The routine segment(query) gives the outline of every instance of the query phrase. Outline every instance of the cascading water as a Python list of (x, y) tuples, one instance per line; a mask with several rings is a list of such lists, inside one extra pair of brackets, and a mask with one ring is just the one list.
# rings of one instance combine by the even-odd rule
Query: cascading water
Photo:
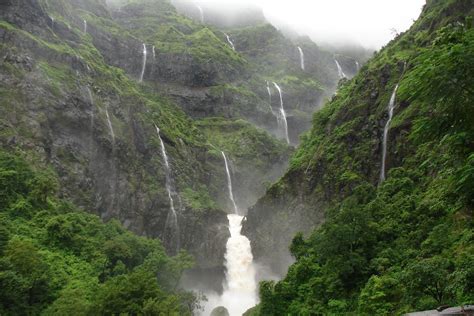
[(86, 33), (87, 33), (87, 21), (85, 20), (83, 20), (83, 32)]
[(115, 135), (111, 121), (108, 110), (107, 106), (106, 108), (106, 116), (109, 129), (111, 138), (112, 138), (112, 143), (114, 147), (115, 144)]
[(234, 51), (235, 51), (235, 46), (231, 39), (230, 40), (230, 36), (226, 33), (224, 33), (226, 37), (229, 44)]
[(227, 177), (227, 181), (229, 198), (232, 203), (233, 207), (233, 210), (235, 214), (239, 214), (239, 211), (236, 204), (233, 193), (232, 182), (229, 167), (227, 158), (224, 152), (222, 151), (221, 151), (225, 164), (225, 168)]
[(196, 5), (197, 9), (199, 10), (200, 16), (200, 22), (203, 23), (205, 22), (204, 16), (204, 12), (201, 6), (197, 4)]
[(253, 256), (249, 239), (241, 234), (243, 216), (229, 213), (228, 217), (229, 223), (229, 227), (231, 235), (227, 242), (226, 247), (225, 262), (226, 270), (226, 281), (223, 294), (221, 298), (221, 305), (227, 308), (231, 316), (240, 316), (247, 310), (257, 304), (257, 286), (255, 268), (253, 262)]
[(357, 72), (358, 71), (360, 70), (360, 65), (358, 61), (356, 61), (355, 60)]
[(301, 47), (299, 46), (298, 45), (298, 49), (300, 56), (300, 62), (301, 68), (304, 72), (305, 69), (305, 66), (304, 53)]
[(243, 216), (238, 214), (238, 208), (235, 203), (232, 190), (232, 183), (227, 158), (224, 152), (221, 152), (224, 159), (227, 176), (229, 198), (233, 204), (235, 213), (227, 215), (229, 222), (229, 229), (231, 235), (226, 244), (225, 262), (226, 270), (226, 279), (224, 283), (224, 293), (219, 297), (209, 297), (209, 300), (205, 307), (205, 315), (209, 315), (212, 309), (219, 306), (224, 306), (228, 311), (231, 316), (240, 316), (246, 311), (257, 304), (257, 288), (256, 275), (250, 241), (246, 237), (241, 234)]
[(386, 158), (387, 154), (388, 132), (389, 134), (390, 125), (393, 115), (396, 99), (396, 95), (398, 88), (398, 83), (395, 87), (390, 99), (388, 106), (388, 112), (389, 116), (384, 129), (383, 140), (382, 159), (380, 175), (380, 183), (382, 183), (385, 179)]
[(282, 126), (285, 138), (288, 144), (290, 144), (290, 142), (288, 132), (288, 127), (286, 113), (284, 109), (282, 94), (281, 88), (274, 82), (273, 81), (274, 86), (275, 86), (279, 93), (280, 99), (280, 106), (279, 125), (281, 125)]
[(140, 76), (139, 82), (142, 82), (143, 80), (144, 75), (146, 67), (147, 57), (147, 51), (146, 44), (143, 44), (143, 55), (142, 64), (142, 68)]
[(154, 62), (156, 59), (156, 57), (155, 46), (152, 46), (152, 56)]
[(170, 205), (170, 209), (166, 220), (165, 227), (165, 234), (169, 234), (167, 240), (176, 253), (180, 250), (180, 234), (178, 222), (177, 213), (174, 205), (173, 194), (173, 188), (171, 174), (171, 169), (169, 163), (169, 161), (163, 141), (160, 135), (160, 130), (155, 124), (156, 131), (160, 142), (161, 152), (165, 168), (165, 184), (169, 200)]
[(338, 73), (340, 79), (345, 78), (347, 78), (346, 74), (343, 72), (342, 68), (337, 60), (338, 59), (333, 60), (335, 61), (337, 67)]

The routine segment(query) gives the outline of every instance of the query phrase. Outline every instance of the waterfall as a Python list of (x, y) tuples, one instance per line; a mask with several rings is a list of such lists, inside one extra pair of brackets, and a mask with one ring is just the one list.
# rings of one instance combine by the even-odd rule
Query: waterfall
[(203, 23), (205, 22), (204, 15), (204, 13), (202, 7), (197, 4), (196, 5), (197, 9), (198, 8), (200, 15), (200, 22)]
[(266, 81), (266, 87), (269, 98), (269, 106), (272, 113), (273, 114), (275, 114), (273, 110), (272, 103), (272, 94), (271, 89), (269, 85), (269, 83), (270, 82)]
[(300, 60), (301, 68), (304, 72), (305, 69), (305, 66), (304, 53), (301, 47), (299, 45), (298, 48), (300, 56)]
[(50, 16), (51, 24), (51, 28), (54, 33), (54, 29), (55, 19), (51, 16)]
[(360, 65), (358, 61), (356, 61), (355, 60), (357, 72), (358, 71), (360, 70)]
[(340, 79), (345, 78), (347, 78), (346, 74), (343, 72), (342, 68), (337, 60), (338, 59), (333, 60), (335, 61), (337, 67), (338, 73)]
[(153, 61), (157, 60), (156, 59), (155, 46), (152, 46), (152, 53)]
[(115, 141), (115, 135), (112, 124), (110, 118), (107, 106), (106, 109), (106, 116), (110, 133), (112, 139), (112, 143), (114, 147)]
[(83, 26), (84, 24), (83, 29), (83, 31), (86, 35), (87, 31), (87, 21), (85, 20), (83, 20)]
[(286, 113), (284, 109), (282, 94), (281, 88), (274, 82), (273, 81), (274, 86), (275, 86), (279, 93), (280, 99), (280, 110), (279, 121), (279, 125), (282, 125), (285, 137), (286, 140), (289, 145), (290, 143), (288, 132), (288, 127)]
[(225, 265), (226, 269), (224, 287), (224, 291), (221, 296), (210, 296), (208, 301), (205, 305), (205, 310), (204, 315), (209, 315), (212, 309), (218, 306), (224, 306), (228, 311), (231, 316), (240, 316), (246, 311), (257, 304), (257, 288), (256, 275), (250, 243), (249, 239), (241, 234), (243, 216), (238, 215), (238, 209), (235, 203), (233, 196), (231, 179), (227, 159), (225, 153), (221, 152), (225, 162), (225, 169), (227, 174), (229, 197), (233, 204), (235, 214), (228, 214), (230, 237), (226, 242)]
[(398, 88), (398, 83), (395, 87), (390, 99), (388, 106), (388, 112), (389, 116), (384, 129), (383, 140), (382, 161), (380, 175), (380, 183), (382, 183), (385, 179), (386, 158), (387, 152), (388, 133), (389, 131), (391, 120), (392, 122), (393, 115), (396, 99), (396, 95)]
[(231, 39), (230, 40), (230, 36), (226, 33), (224, 33), (226, 37), (229, 44), (234, 51), (235, 51), (235, 46)]
[(147, 57), (147, 51), (146, 44), (143, 44), (143, 53), (142, 68), (140, 76), (139, 82), (142, 82), (143, 80), (144, 75), (146, 67)]
[(232, 203), (233, 207), (234, 214), (239, 214), (239, 212), (236, 204), (235, 201), (233, 193), (232, 182), (227, 158), (224, 152), (222, 150), (221, 153), (224, 159), (225, 164), (225, 168), (227, 176), (227, 182), (229, 198)]
[(177, 215), (174, 204), (173, 195), (173, 190), (171, 174), (171, 169), (169, 163), (169, 161), (163, 141), (160, 135), (160, 129), (155, 125), (156, 130), (160, 143), (162, 156), (165, 168), (165, 184), (169, 200), (170, 206), (170, 211), (168, 214), (165, 225), (165, 232), (169, 231), (170, 237), (169, 241), (176, 253), (180, 250), (180, 235)]
[(224, 285), (224, 292), (221, 298), (221, 305), (227, 308), (231, 316), (240, 316), (247, 310), (257, 304), (257, 284), (255, 278), (255, 268), (253, 264), (253, 259), (250, 242), (247, 237), (241, 235), (242, 223), (243, 217), (235, 214), (228, 214), (230, 235), (226, 245), (225, 263), (226, 269), (226, 281)]

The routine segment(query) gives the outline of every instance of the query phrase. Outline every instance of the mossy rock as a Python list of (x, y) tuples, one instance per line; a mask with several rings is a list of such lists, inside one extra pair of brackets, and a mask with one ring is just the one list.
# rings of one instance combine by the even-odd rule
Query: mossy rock
[(229, 312), (228, 311), (225, 307), (221, 306), (214, 308), (211, 313), (210, 316), (230, 316)]

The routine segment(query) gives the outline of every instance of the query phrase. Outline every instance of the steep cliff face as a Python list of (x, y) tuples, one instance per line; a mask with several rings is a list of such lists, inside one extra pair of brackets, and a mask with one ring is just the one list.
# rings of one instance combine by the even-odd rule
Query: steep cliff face
[[(99, 10), (84, 12), (79, 3), (57, 2), (54, 11), (47, 11), (52, 2), (33, 2), (24, 1), (3, 4), (0, 27), (1, 47), (1, 101), (2, 146), (13, 151), (27, 152), (33, 162), (42, 165), (53, 165), (61, 180), (61, 196), (88, 210), (94, 211), (106, 220), (113, 218), (119, 219), (126, 227), (140, 234), (161, 238), (172, 254), (176, 241), (165, 235), (165, 228), (170, 209), (170, 201), (166, 192), (164, 161), (155, 125), (159, 127), (170, 161), (180, 234), (181, 247), (194, 254), (201, 268), (221, 267), (228, 234), (226, 213), (220, 210), (205, 188), (213, 166), (209, 164), (205, 137), (179, 108), (150, 91), (145, 91), (119, 69), (106, 64), (103, 56), (94, 46), (94, 34), (84, 33), (81, 15), (108, 14), (101, 2), (91, 1)], [(87, 4), (88, 11), (95, 7)]]
[(390, 125), (387, 142), (386, 170), (414, 167), (407, 162), (418, 154), (418, 145), (413, 140), (413, 125), (425, 115), (418, 105), (413, 105), (413, 95), (415, 81), (408, 79), (420, 64), (419, 54), (437, 43), (445, 27), (455, 28), (457, 24), (468, 28), (470, 24), (464, 19), (472, 10), (467, 1), (452, 1), (445, 3), (438, 1), (430, 1), (426, 7), (422, 16), (409, 31), (401, 35), (378, 53), (361, 71), (354, 79), (342, 82), (337, 93), (325, 107), (314, 116), (312, 130), (304, 136), (301, 146), (291, 160), (289, 171), (280, 181), (273, 185), (249, 212), (247, 221), (244, 226), (245, 233), (252, 241), (252, 246), (256, 258), (270, 265), (279, 273), (285, 273), (290, 255), (289, 246), (297, 231), (308, 233), (323, 222), (329, 210), (338, 206), (341, 201), (352, 195), (361, 184), (367, 184), (375, 188), (380, 184), (383, 150), (384, 128), (388, 119), (388, 106), (396, 86), (399, 85), (394, 118)]
[(474, 49), (473, 9), (472, 1), (452, 0), (448, 1), (428, 1), (419, 19), (408, 32), (400, 35), (368, 62), (354, 79), (342, 82), (337, 93), (323, 109), (314, 115), (312, 130), (304, 136), (301, 146), (291, 160), (289, 170), (249, 212), (243, 231), (251, 240), (256, 259), (271, 265), (277, 273), (284, 271), (284, 261), (291, 254), (296, 262), (291, 265), (285, 278), (279, 282), (262, 282), (260, 289), (261, 305), (249, 313), (253, 315), (319, 314), (393, 315), (415, 310), (432, 309), (443, 304), (458, 305), (473, 299), (472, 268), (467, 263), (472, 257), (472, 167), (474, 134), (472, 117)]

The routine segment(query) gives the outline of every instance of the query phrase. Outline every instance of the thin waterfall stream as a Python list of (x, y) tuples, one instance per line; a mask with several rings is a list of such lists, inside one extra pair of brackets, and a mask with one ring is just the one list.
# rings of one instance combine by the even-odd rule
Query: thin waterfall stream
[(305, 64), (304, 53), (301, 47), (299, 46), (297, 47), (299, 52), (300, 58), (300, 66), (303, 71), (305, 70)]
[(232, 49), (233, 50), (235, 51), (235, 46), (229, 35), (226, 33), (223, 34), (226, 36), (228, 42)]
[(384, 128), (383, 140), (382, 157), (381, 167), (380, 174), (380, 183), (382, 183), (386, 178), (386, 163), (387, 151), (388, 135), (390, 127), (391, 122), (393, 117), (394, 108), (396, 103), (396, 95), (398, 88), (399, 85), (397, 84), (394, 89), (391, 96), (388, 106), (388, 114), (389, 116)]
[(141, 81), (142, 83), (146, 68), (147, 56), (147, 51), (146, 44), (143, 43), (143, 50), (142, 67), (141, 72), (139, 80), (140, 83)]
[(170, 208), (167, 217), (165, 225), (165, 232), (168, 241), (176, 253), (180, 250), (180, 231), (179, 229), (177, 213), (175, 208), (173, 196), (174, 192), (171, 174), (171, 170), (168, 157), (165, 146), (160, 134), (160, 129), (155, 125), (156, 132), (160, 142), (161, 152), (164, 164), (165, 170), (165, 185), (167, 192), (169, 200)]
[(287, 120), (286, 113), (284, 109), (283, 99), (282, 95), (282, 91), (278, 84), (274, 82), (273, 83), (279, 93), (280, 101), (280, 103), (279, 124), (283, 130), (284, 137), (288, 144), (290, 144), (290, 142), (288, 132), (288, 125)]
[(338, 73), (340, 79), (344, 78), (348, 78), (347, 77), (338, 61), (336, 60), (338, 59), (334, 59), (335, 62), (337, 67)]

